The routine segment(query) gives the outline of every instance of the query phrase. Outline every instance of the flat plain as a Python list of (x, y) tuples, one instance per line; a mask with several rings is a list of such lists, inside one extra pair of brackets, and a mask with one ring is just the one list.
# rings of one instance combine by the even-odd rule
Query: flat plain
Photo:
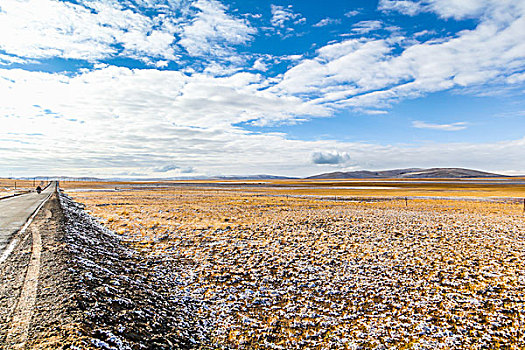
[(148, 259), (168, 259), (179, 289), (169, 292), (199, 301), (198, 314), (217, 348), (288, 349), (425, 348), (499, 348), (516, 349), (525, 347), (524, 325), (525, 319), (525, 215), (524, 210), (525, 180), (484, 179), (480, 180), (345, 181), (276, 180), (264, 181), (209, 181), (146, 183), (61, 183), (61, 187), (107, 227), (123, 237), (128, 245)]
[[(34, 182), (31, 180), (20, 180), (0, 178), (0, 197), (7, 195), (16, 193), (20, 193), (34, 189), (36, 186), (42, 183), (39, 181)], [(32, 185), (35, 184), (35, 186)]]

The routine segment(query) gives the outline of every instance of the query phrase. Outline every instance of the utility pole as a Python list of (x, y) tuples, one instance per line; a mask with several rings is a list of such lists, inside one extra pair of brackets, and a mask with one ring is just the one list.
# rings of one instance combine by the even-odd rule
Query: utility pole
[(33, 187), (35, 187), (35, 183), (36, 179), (35, 177), (33, 180)]

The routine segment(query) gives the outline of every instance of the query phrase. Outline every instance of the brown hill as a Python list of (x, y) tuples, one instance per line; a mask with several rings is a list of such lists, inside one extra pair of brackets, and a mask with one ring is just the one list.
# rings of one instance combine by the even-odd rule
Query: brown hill
[(504, 175), (463, 168), (431, 168), (427, 169), (415, 168), (409, 168), (407, 169), (399, 169), (380, 171), (369, 171), (365, 170), (346, 172), (335, 172), (325, 173), (313, 176), (307, 177), (307, 179), (351, 179), (374, 178), (469, 178), (492, 177), (504, 177)]

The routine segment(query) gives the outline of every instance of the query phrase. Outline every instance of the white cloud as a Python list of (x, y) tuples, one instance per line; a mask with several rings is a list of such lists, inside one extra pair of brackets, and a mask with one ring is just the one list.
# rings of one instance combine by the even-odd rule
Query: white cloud
[(422, 5), (418, 2), (407, 0), (380, 0), (379, 2), (378, 9), (385, 11), (397, 11), (403, 14), (413, 16), (417, 14), (423, 10)]
[(167, 61), (157, 61), (155, 64), (156, 67), (159, 68), (164, 68), (168, 66), (169, 62)]
[(303, 59), (303, 55), (284, 55), (286, 56), (281, 56), (281, 59), (285, 60), (296, 61), (301, 59), (302, 57)]
[(226, 7), (215, 0), (199, 0), (192, 6), (199, 10), (190, 24), (184, 26), (179, 44), (184, 47), (191, 56), (204, 56), (223, 57), (231, 54), (230, 46), (244, 44), (251, 40), (252, 36), (256, 33), (256, 29), (250, 26), (248, 22), (244, 19), (232, 17), (226, 13)]
[(358, 10), (351, 10), (347, 12), (344, 15), (344, 16), (349, 17), (353, 17), (359, 14), (361, 12)]
[(194, 169), (191, 167), (181, 167), (177, 165), (173, 164), (168, 164), (163, 166), (158, 167), (154, 167), (153, 166), (152, 171), (156, 173), (161, 173), (180, 174), (189, 174), (194, 172)]
[(359, 112), (370, 115), (384, 115), (389, 113), (385, 110), (367, 109), (359, 109)]
[[(512, 4), (512, 1), (504, 0), (464, 0), (460, 1), (448, 0), (427, 0), (422, 2), (428, 11), (432, 11), (444, 18), (450, 18), (461, 19), (471, 17), (479, 17), (485, 12), (489, 11), (492, 12), (497, 12), (499, 7), (503, 6), (507, 7)], [(494, 13), (493, 16), (498, 15)]]
[(433, 30), (424, 30), (417, 32), (413, 34), (415, 38), (416, 37), (417, 38), (425, 36), (433, 35), (438, 34)]
[(15, 63), (20, 64), (25, 64), (33, 62), (30, 60), (22, 59), (16, 56), (1, 54), (0, 55), (0, 64), (5, 65), (10, 65)]
[[(230, 77), (218, 78), (200, 74), (189, 76), (178, 72), (153, 70), (136, 70), (108, 66), (74, 76), (17, 70), (0, 70), (0, 93), (4, 98), (0, 110), (0, 146), (2, 170), (6, 174), (27, 175), (37, 173), (50, 174), (113, 176), (123, 172), (156, 176), (164, 170), (170, 176), (192, 170), (194, 174), (235, 174), (268, 173), (300, 176), (313, 174), (312, 162), (318, 164), (315, 172), (330, 171), (336, 163), (343, 166), (350, 161), (358, 167), (371, 169), (416, 166), (462, 166), (490, 170), (504, 169), (524, 171), (523, 154), (525, 139), (483, 144), (462, 143), (458, 144), (386, 145), (351, 142), (287, 140), (285, 135), (276, 133), (249, 133), (233, 125), (264, 116), (269, 119), (289, 118), (295, 115), (321, 115), (326, 111), (295, 98), (276, 96), (267, 91), (259, 91), (263, 80), (255, 74), (239, 73)], [(317, 155), (312, 154), (312, 150), (320, 150)]]
[(523, 73), (517, 73), (513, 74), (507, 78), (507, 82), (511, 84), (513, 84), (525, 82), (525, 72)]
[[(484, 13), (480, 22), (476, 28), (462, 31), (455, 36), (436, 41), (408, 43), (402, 51), (394, 53), (394, 48), (403, 41), (404, 37), (394, 36), (383, 39), (351, 39), (325, 46), (319, 49), (315, 57), (303, 60), (285, 73), (281, 82), (273, 90), (312, 98), (312, 103), (322, 104), (332, 108), (384, 108), (401, 99), (418, 97), (426, 93), (456, 88), (465, 88), (514, 82), (521, 83), (521, 72), (525, 66), (525, 22), (525, 3), (521, 2), (521, 7), (517, 6), (520, 2), (516, 1), (514, 6), (501, 7), (497, 11)], [(363, 24), (364, 31), (368, 31), (368, 26)], [(504, 15), (504, 7), (508, 15)]]
[[(48, 0), (6, 0), (1, 3), (0, 18), (0, 32), (5, 34), (0, 36), (0, 48), (8, 53), (22, 57), (39, 58), (61, 57), (62, 58), (96, 60), (117, 55), (141, 57), (145, 56), (169, 60), (176, 60), (174, 49), (172, 45), (177, 28), (173, 21), (161, 16), (150, 18), (139, 13), (124, 9), (116, 2), (91, 1), (78, 4), (67, 2)], [(115, 45), (121, 45), (120, 49)]]
[[(103, 163), (115, 157), (118, 166), (120, 157), (127, 159), (130, 149), (134, 149), (132, 158), (138, 163), (145, 162), (165, 161), (168, 155), (188, 162), (199, 153), (204, 158), (220, 155), (228, 144), (233, 145), (243, 139), (267, 139), (263, 137), (249, 137), (245, 132), (231, 125), (237, 123), (258, 120), (262, 123), (276, 122), (306, 115), (328, 115), (328, 111), (318, 106), (313, 106), (296, 97), (280, 96), (261, 90), (261, 77), (255, 74), (239, 73), (221, 79), (200, 73), (189, 76), (175, 71), (137, 70), (108, 66), (103, 68), (74, 76), (17, 70), (0, 70), (0, 78), (7, 83), (0, 85), (0, 93), (6, 101), (0, 108), (0, 123), (2, 136), (14, 140), (9, 134), (23, 130), (28, 133), (43, 133), (44, 144), (30, 142), (24, 149), (18, 147), (18, 154), (47, 153), (48, 158), (55, 156), (58, 149), (70, 161), (88, 164), (91, 158), (97, 158), (95, 163)], [(252, 148), (247, 141), (241, 147)], [(82, 154), (89, 154), (88, 159), (82, 160)], [(182, 166), (194, 165), (176, 162)]]
[(318, 50), (317, 58), (304, 60), (286, 72), (282, 81), (273, 89), (285, 91), (292, 94), (303, 93), (312, 93), (325, 99), (317, 102), (324, 103), (329, 101), (344, 100), (348, 97), (365, 90), (384, 86), (388, 75), (379, 80), (375, 70), (380, 68), (375, 68), (391, 50), (387, 42), (382, 40), (370, 41), (353, 39), (342, 42), (325, 46)]
[(232, 53), (231, 47), (247, 43), (257, 31), (250, 26), (247, 20), (229, 15), (225, 6), (216, 0), (206, 0), (186, 1), (185, 4), (174, 2), (164, 5), (158, 2), (154, 5), (146, 2), (141, 5), (153, 8), (158, 12), (152, 16), (137, 6), (124, 7), (125, 2), (97, 0), (92, 1), (82, 0), (77, 3), (52, 0), (4, 0), (0, 10), (0, 32), (6, 33), (0, 37), (0, 48), (8, 54), (3, 60), (14, 55), (24, 58), (42, 59), (55, 57), (95, 61), (117, 56), (123, 56), (141, 60), (150, 65), (165, 66), (165, 62), (179, 60), (181, 46), (190, 56), (225, 57)]
[[(170, 62), (178, 60), (183, 48), (191, 55), (213, 60), (198, 73), (194, 67), (183, 67), (180, 71), (122, 68), (100, 62), (93, 71), (85, 69), (71, 74), (57, 74), (0, 68), (0, 146), (2, 170), (16, 174), (57, 172), (75, 174), (155, 173), (160, 170), (179, 172), (191, 169), (197, 174), (274, 173), (289, 175), (306, 175), (317, 158), (319, 172), (351, 158), (360, 168), (378, 168), (417, 166), (466, 166), (481, 168), (525, 170), (522, 156), (525, 139), (483, 144), (431, 144), (403, 146), (345, 142), (287, 140), (286, 135), (275, 133), (250, 133), (237, 126), (240, 122), (262, 125), (329, 116), (337, 109), (352, 108), (363, 113), (384, 114), (391, 103), (430, 92), (458, 88), (486, 87), (491, 84), (522, 84), (525, 64), (524, 2), (467, 1), (450, 4), (446, 0), (421, 2), (421, 11), (432, 11), (445, 18), (463, 18), (479, 16), (477, 27), (440, 40), (407, 43), (400, 35), (377, 39), (355, 37), (380, 28), (382, 22), (362, 21), (353, 28), (354, 39), (329, 44), (317, 50), (314, 56), (293, 55), (280, 57), (250, 56), (244, 62), (256, 62), (243, 73), (240, 66), (223, 60), (244, 60), (234, 52), (234, 46), (247, 44), (257, 32), (247, 21), (228, 13), (229, 9), (216, 0), (199, 0), (183, 8), (180, 17), (166, 17), (170, 4), (165, 12), (150, 18), (121, 2), (93, 1), (78, 4), (46, 0), (3, 0), (0, 15), (0, 30), (11, 35), (0, 35), (1, 62), (12, 63), (33, 59), (56, 57), (96, 60), (117, 56), (135, 57), (159, 68), (171, 67)], [(272, 23), (275, 31), (292, 29), (291, 24), (306, 21), (291, 8), (272, 5)], [(278, 60), (290, 60), (294, 66), (281, 75), (266, 77), (253, 71), (266, 71), (267, 65)], [(467, 125), (459, 123), (442, 125), (418, 121), (414, 126), (457, 131)], [(157, 2), (145, 0), (146, 6), (156, 6)], [(315, 158), (312, 150), (331, 150), (319, 152)]]
[(262, 58), (260, 58), (256, 60), (253, 65), (253, 69), (256, 70), (263, 71), (267, 71), (268, 69), (267, 65), (264, 63), (264, 59)]
[(350, 157), (348, 153), (344, 152), (332, 151), (326, 151), (322, 152), (314, 152), (312, 155), (312, 163), (320, 165), (339, 165), (346, 164), (350, 161)]
[(483, 16), (490, 13), (493, 18), (500, 17), (501, 20), (507, 17), (506, 11), (513, 8), (519, 11), (521, 7), (519, 1), (505, 0), (424, 0), (419, 1), (405, 0), (380, 0), (378, 6), (378, 10), (389, 11), (396, 11), (408, 15), (413, 16), (423, 12), (433, 12), (444, 18), (451, 18), (458, 19), (473, 18)]
[(290, 26), (290, 22), (294, 24), (298, 24), (307, 21), (300, 13), (296, 13), (293, 11), (292, 4), (287, 7), (275, 5), (271, 4), (271, 9), (272, 17), (270, 21), (272, 26), (276, 27), (283, 28)]
[(321, 20), (312, 26), (317, 27), (323, 27), (328, 25), (339, 24), (341, 23), (341, 20), (327, 17)]
[(361, 34), (365, 34), (375, 30), (381, 29), (383, 26), (382, 22), (377, 20), (369, 20), (365, 21), (361, 21), (353, 25), (352, 31), (355, 33)]
[(429, 123), (421, 121), (413, 121), (411, 125), (415, 128), (426, 129), (438, 130), (447, 131), (457, 131), (466, 129), (468, 124), (465, 122), (459, 122), (448, 124), (441, 124)]
[[(316, 172), (329, 171), (336, 163), (344, 165), (350, 160), (358, 167), (370, 169), (415, 166), (463, 166), (490, 170), (494, 169), (525, 170), (522, 156), (525, 139), (483, 144), (425, 144), (417, 146), (384, 145), (350, 142), (288, 140), (285, 135), (276, 133), (250, 133), (233, 125), (242, 122), (248, 122), (258, 118), (269, 121), (284, 120), (300, 115), (329, 115), (328, 110), (294, 97), (277, 95), (260, 88), (265, 81), (256, 74), (240, 73), (221, 78), (201, 74), (187, 75), (179, 72), (152, 70), (133, 70), (111, 66), (104, 66), (93, 71), (87, 71), (75, 76), (24, 71), (19, 69), (0, 69), (0, 95), (4, 97), (0, 109), (0, 148), (3, 172), (24, 175), (37, 173), (50, 174), (114, 176), (124, 171), (154, 176), (162, 171), (170, 172), (170, 176), (192, 170), (194, 174), (230, 174), (271, 173), (289, 175), (312, 175), (312, 161), (318, 164)], [(314, 156), (312, 150), (323, 150)]]

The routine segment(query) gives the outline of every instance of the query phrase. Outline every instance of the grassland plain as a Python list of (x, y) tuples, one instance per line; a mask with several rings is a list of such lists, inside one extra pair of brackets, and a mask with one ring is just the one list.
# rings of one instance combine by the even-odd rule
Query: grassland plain
[[(416, 199), (413, 193), (427, 193), (418, 188), (395, 194), (412, 197), (407, 206), (404, 198), (376, 201), (351, 201), (331, 200), (326, 196), (342, 196), (341, 189), (321, 194), (311, 187), (306, 194), (296, 195), (297, 188), (286, 182), (282, 187), (167, 187), (155, 189), (129, 189), (125, 191), (87, 191), (70, 193), (107, 227), (125, 238), (126, 244), (147, 260), (167, 262), (164, 267), (178, 280), (168, 292), (179, 297), (196, 301), (194, 314), (203, 320), (201, 334), (208, 334), (216, 348), (285, 349), (429, 348), (496, 348), (517, 349), (525, 347), (525, 248), (525, 223), (522, 204), (516, 198), (523, 193), (519, 186), (485, 190), (477, 185), (465, 184), (469, 189), (477, 188), (476, 196), (486, 198), (496, 193), (506, 198), (500, 200)], [(444, 192), (455, 193), (450, 187), (430, 183)], [(370, 192), (360, 188), (352, 196)], [(380, 196), (388, 197), (391, 193), (383, 191)]]
[[(33, 189), (34, 189), (34, 185), (33, 187), (34, 182), (29, 180), (19, 180), (0, 178), (0, 197), (11, 194), (15, 193), (19, 193)], [(38, 181), (34, 183), (37, 185), (41, 183)]]

